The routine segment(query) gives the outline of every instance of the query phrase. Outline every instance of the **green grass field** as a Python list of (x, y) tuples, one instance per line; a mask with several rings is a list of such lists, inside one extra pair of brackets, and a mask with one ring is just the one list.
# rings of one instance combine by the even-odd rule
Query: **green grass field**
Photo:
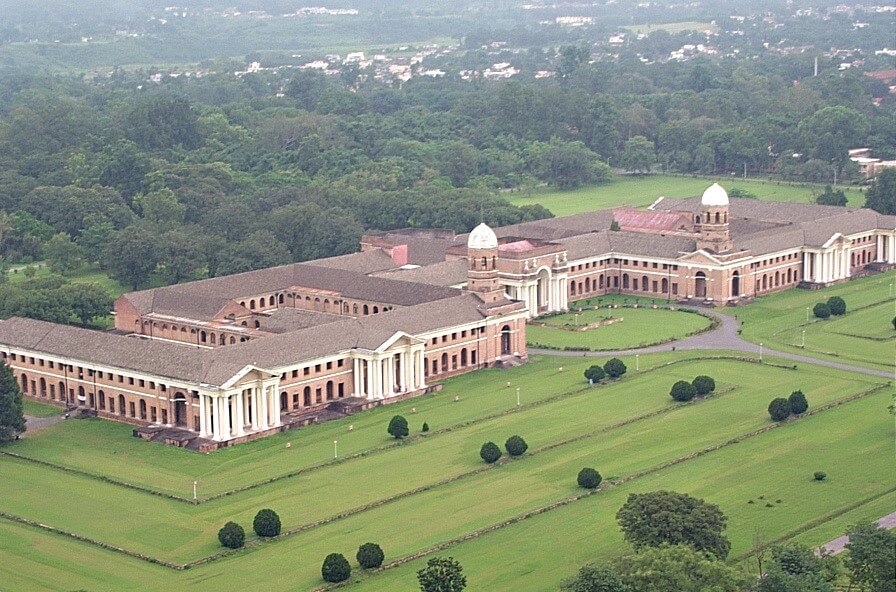
[[(531, 347), (545, 346), (558, 349), (585, 348), (595, 351), (602, 350), (619, 350), (645, 346), (680, 339), (708, 328), (711, 322), (707, 317), (687, 312), (661, 309), (627, 307), (611, 309), (607, 308), (584, 310), (580, 313), (569, 313), (544, 319), (545, 327), (531, 324), (527, 328), (527, 340)], [(588, 328), (582, 329), (596, 323), (608, 323)]]
[[(611, 385), (586, 388), (581, 373), (586, 361), (549, 358), (512, 371), (479, 373), (456, 379), (444, 392), (352, 418), (368, 449), (389, 442), (383, 432), (388, 416), (415, 404), (418, 418), (443, 416), (434, 429), (453, 424), (454, 429), (369, 455), (196, 506), (174, 501), (8, 457), (0, 458), (5, 478), (0, 485), (1, 510), (162, 559), (184, 562), (217, 552), (214, 532), (230, 518), (248, 526), (259, 507), (275, 507), (288, 529), (406, 492), (392, 501), (226, 559), (180, 573), (158, 568), (133, 570), (142, 576), (130, 579), (132, 560), (85, 548), (86, 557), (97, 554), (103, 559), (80, 567), (74, 580), (129, 582), (128, 589), (155, 589), (164, 576), (170, 589), (236, 589), (234, 582), (246, 580), (276, 586), (286, 580), (280, 564), (287, 561), (290, 589), (311, 590), (319, 580), (319, 560), (333, 549), (352, 556), (354, 547), (367, 540), (380, 541), (391, 559), (576, 494), (574, 475), (581, 466), (596, 466), (609, 479), (630, 475), (723, 442), (769, 424), (764, 409), (771, 394), (764, 385), (775, 384), (780, 394), (803, 388), (813, 408), (871, 388), (878, 380), (802, 365), (797, 371), (738, 361), (692, 361), (665, 365), (676, 357), (664, 354), (644, 357), (641, 371)], [(170, 466), (167, 479), (184, 478), (202, 461), (220, 470), (222, 488), (234, 484), (240, 471), (266, 456), (279, 457), (277, 462), (254, 474), (254, 479), (269, 476), (282, 468), (288, 454), (281, 441), (260, 453), (251, 446), (230, 448), (231, 455), (201, 455), (134, 440), (105, 431), (108, 421), (69, 421), (41, 431), (7, 449), (41, 459), (118, 477), (133, 477), (152, 487), (164, 481), (147, 460), (162, 452), (158, 463)], [(63, 566), (71, 543), (5, 523), (0, 526), (0, 557), (18, 556), (47, 577), (57, 570), (43, 568), (39, 551), (23, 557), (21, 548), (9, 555), (4, 541), (25, 540), (39, 548), (50, 548)], [(477, 455), (480, 444), (490, 439), (500, 443), (513, 433), (523, 434), (530, 446), (529, 457), (477, 472), (483, 466)], [(694, 405), (678, 406), (667, 395), (673, 381), (692, 378), (697, 372), (716, 376), (720, 395)], [(515, 407), (515, 384), (530, 390), (528, 402), (541, 398), (545, 402), (467, 425), (465, 421)], [(719, 468), (699, 470), (676, 483), (680, 490), (697, 478), (712, 480)], [(614, 529), (608, 529), (599, 544), (619, 539)], [(844, 480), (843, 491), (863, 493), (868, 484), (854, 490)], [(804, 421), (819, 423), (836, 409)], [(488, 577), (471, 564), (471, 577)], [(606, 505), (606, 522), (615, 511), (615, 504)], [(376, 589), (400, 589), (371, 580)], [(79, 448), (79, 454), (64, 454), (66, 448)], [(843, 407), (851, 409), (864, 403), (858, 400)], [(796, 428), (788, 426), (757, 438)], [(303, 431), (290, 433), (297, 444)], [(462, 400), (455, 404), (452, 394), (461, 392)], [(449, 477), (460, 477), (451, 483), (437, 484)], [(592, 506), (591, 498), (574, 505)], [(700, 459), (679, 464), (673, 472)], [(319, 428), (338, 429), (338, 422)]]
[[(720, 182), (729, 192), (736, 188), (748, 191), (760, 199), (808, 203), (814, 203), (814, 194), (823, 192), (823, 186), (808, 185), (804, 186), (792, 185), (759, 180), (746, 180), (734, 178), (698, 178), (661, 175), (624, 176), (616, 175), (608, 183), (563, 191), (546, 188), (525, 192), (510, 193), (503, 196), (516, 206), (540, 204), (547, 208), (556, 216), (563, 216), (577, 213), (621, 206), (648, 206), (660, 197), (685, 198), (699, 195), (714, 182)], [(856, 189), (844, 189), (851, 207), (861, 207), (864, 203), (864, 195)]]
[[(762, 343), (769, 348), (812, 356), (870, 368), (892, 370), (896, 361), (896, 335), (891, 322), (896, 313), (896, 300), (893, 296), (896, 286), (896, 271), (839, 284), (817, 291), (791, 290), (760, 298), (750, 305), (724, 311), (730, 314), (735, 314), (741, 322), (742, 337), (756, 343)], [(826, 300), (832, 296), (841, 296), (847, 304), (846, 316), (820, 321), (812, 315), (811, 308), (818, 302)], [(805, 329), (805, 348), (801, 347)]]
[(649, 34), (660, 30), (665, 31), (671, 34), (675, 34), (687, 31), (710, 31), (714, 32), (718, 30), (717, 26), (711, 23), (706, 22), (686, 21), (685, 22), (635, 25), (622, 27), (637, 34)]
[[(95, 283), (106, 289), (113, 297), (117, 297), (123, 293), (131, 290), (110, 277), (103, 271), (96, 268), (86, 268), (76, 274), (68, 278), (73, 282), (78, 283)], [(29, 279), (24, 272), (29, 265), (19, 265), (14, 267), (7, 273), (10, 283), (20, 283)], [(30, 265), (36, 269), (35, 278), (45, 277), (51, 275), (52, 273), (48, 265), (44, 262), (38, 262)]]
[(63, 414), (64, 409), (56, 406), (25, 399), (24, 402), (24, 413), (29, 416), (41, 418), (52, 417)]

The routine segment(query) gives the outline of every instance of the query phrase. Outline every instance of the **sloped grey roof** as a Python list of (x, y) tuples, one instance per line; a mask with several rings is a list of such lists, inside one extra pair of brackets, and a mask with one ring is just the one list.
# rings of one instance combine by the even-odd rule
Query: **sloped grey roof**
[(570, 260), (575, 260), (604, 253), (630, 254), (632, 255), (677, 258), (681, 252), (692, 252), (696, 250), (696, 243), (694, 239), (685, 236), (623, 231), (605, 231), (581, 235), (565, 239), (559, 242), (567, 249), (567, 255)]
[(458, 259), (450, 261), (444, 261), (430, 265), (408, 269), (400, 269), (381, 272), (374, 275), (381, 277), (441, 286), (452, 286), (467, 282), (467, 264), (465, 260)]
[(366, 274), (384, 271), (398, 267), (386, 251), (380, 248), (376, 248), (365, 251), (327, 258), (314, 260), (313, 265), (320, 267), (325, 267)]
[(345, 320), (341, 315), (312, 311), (295, 308), (283, 307), (276, 309), (266, 316), (259, 317), (260, 325), (259, 329), (266, 332), (275, 333), (282, 333), (335, 322)]

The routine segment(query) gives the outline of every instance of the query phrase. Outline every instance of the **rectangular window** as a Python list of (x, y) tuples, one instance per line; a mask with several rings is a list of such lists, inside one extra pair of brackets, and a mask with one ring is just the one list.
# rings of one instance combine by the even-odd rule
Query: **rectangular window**
[(321, 371), (321, 364), (316, 364), (314, 368), (314, 370), (317, 374), (318, 373)]
[(337, 363), (337, 367), (342, 368), (344, 365), (344, 359), (339, 359)]
[(322, 389), (320, 388), (316, 388), (315, 393), (315, 402), (317, 403), (321, 403), (322, 401)]
[(327, 370), (331, 370), (333, 368), (333, 364), (332, 361), (326, 363), (326, 368)]
[(136, 416), (135, 403), (133, 402), (129, 402), (129, 405), (130, 417), (135, 418)]
[(151, 414), (151, 421), (155, 423), (157, 420), (157, 409), (154, 405), (150, 408)]
[(671, 291), (672, 295), (678, 295), (678, 284), (673, 282), (671, 286)]
[(310, 367), (307, 367), (303, 368), (303, 375), (306, 376), (310, 375)]
[(298, 376), (298, 369), (294, 369), (291, 374), (293, 378), (297, 378)]
[(133, 377), (128, 377), (128, 384), (130, 385), (134, 385), (134, 381), (135, 382)]

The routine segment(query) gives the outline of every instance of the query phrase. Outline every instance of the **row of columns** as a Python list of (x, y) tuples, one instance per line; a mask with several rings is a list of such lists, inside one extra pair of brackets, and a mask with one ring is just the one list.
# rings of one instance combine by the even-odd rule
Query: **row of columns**
[[(849, 249), (841, 249), (837, 248), (826, 252), (816, 253), (804, 253), (804, 275), (809, 277), (813, 283), (825, 283), (849, 277), (851, 274), (849, 255), (850, 257)], [(811, 262), (811, 275), (806, 273), (810, 268)]]
[(876, 261), (890, 263), (896, 263), (896, 235), (893, 236), (877, 235), (877, 254)]
[(551, 276), (545, 281), (539, 282), (537, 279), (519, 286), (513, 286), (510, 295), (513, 299), (524, 302), (528, 310), (528, 314), (530, 318), (538, 316), (543, 306), (547, 312), (564, 311), (568, 309), (568, 278), (565, 274), (561, 276)]
[(382, 399), (390, 397), (397, 393), (411, 392), (425, 388), (425, 360), (423, 346), (406, 351), (391, 352), (386, 355), (368, 358), (355, 358), (353, 362), (354, 396), (370, 399)]
[(244, 436), (248, 432), (264, 431), (281, 425), (274, 386), (258, 386), (239, 391), (212, 395), (200, 393), (199, 403), (200, 437), (210, 437), (217, 441), (223, 441)]

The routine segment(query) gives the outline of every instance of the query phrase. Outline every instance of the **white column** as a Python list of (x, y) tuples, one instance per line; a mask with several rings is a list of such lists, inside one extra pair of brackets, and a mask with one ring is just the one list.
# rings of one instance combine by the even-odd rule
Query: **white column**
[(888, 235), (887, 239), (889, 255), (888, 254), (887, 262), (892, 263), (896, 263), (896, 234), (893, 235), (889, 236)]
[(260, 425), (261, 429), (266, 429), (270, 427), (269, 418), (268, 398), (266, 393), (260, 386), (258, 389), (258, 399), (260, 399), (260, 407), (259, 411)]
[(353, 367), (353, 396), (362, 396), (360, 384), (361, 384), (360, 375), (360, 369), (361, 365), (359, 359), (352, 359)]
[(416, 385), (417, 389), (422, 389), (426, 387), (425, 380), (425, 367), (426, 363), (425, 356), (425, 349), (421, 348), (418, 352), (417, 378)]
[(395, 360), (394, 355), (390, 354), (384, 361), (383, 376), (384, 374), (383, 391), (384, 397), (387, 398), (393, 396), (395, 389), (395, 369), (394, 364)]
[(271, 421), (269, 425), (272, 427), (279, 427), (281, 424), (278, 394), (276, 389), (273, 385), (268, 387), (269, 399), (269, 408), (271, 415)]
[(207, 437), (207, 419), (206, 398), (205, 394), (200, 393), (199, 398), (199, 407), (200, 429), (199, 433), (200, 437)]
[(251, 426), (253, 431), (258, 431), (260, 427), (260, 407), (258, 393), (258, 388), (252, 388), (250, 392), (251, 406)]
[(373, 399), (375, 391), (374, 390), (374, 369), (373, 365), (372, 360), (364, 360), (364, 366), (366, 370), (366, 381), (365, 394), (368, 399)]
[(244, 403), (245, 391), (241, 390), (234, 398), (236, 410), (235, 416), (236, 430), (236, 436), (240, 437), (244, 435), (245, 422), (244, 417)]
[(219, 441), (223, 439), (221, 404), (221, 396), (212, 399), (212, 402), (214, 410), (214, 439)]
[(876, 255), (873, 261), (882, 261), (883, 259), (882, 254), (883, 256), (883, 243), (884, 243), (882, 235), (876, 235)]
[(413, 370), (414, 366), (413, 355), (410, 351), (402, 353), (402, 361), (401, 363), (403, 383), (402, 388), (403, 391), (409, 391), (413, 390)]

